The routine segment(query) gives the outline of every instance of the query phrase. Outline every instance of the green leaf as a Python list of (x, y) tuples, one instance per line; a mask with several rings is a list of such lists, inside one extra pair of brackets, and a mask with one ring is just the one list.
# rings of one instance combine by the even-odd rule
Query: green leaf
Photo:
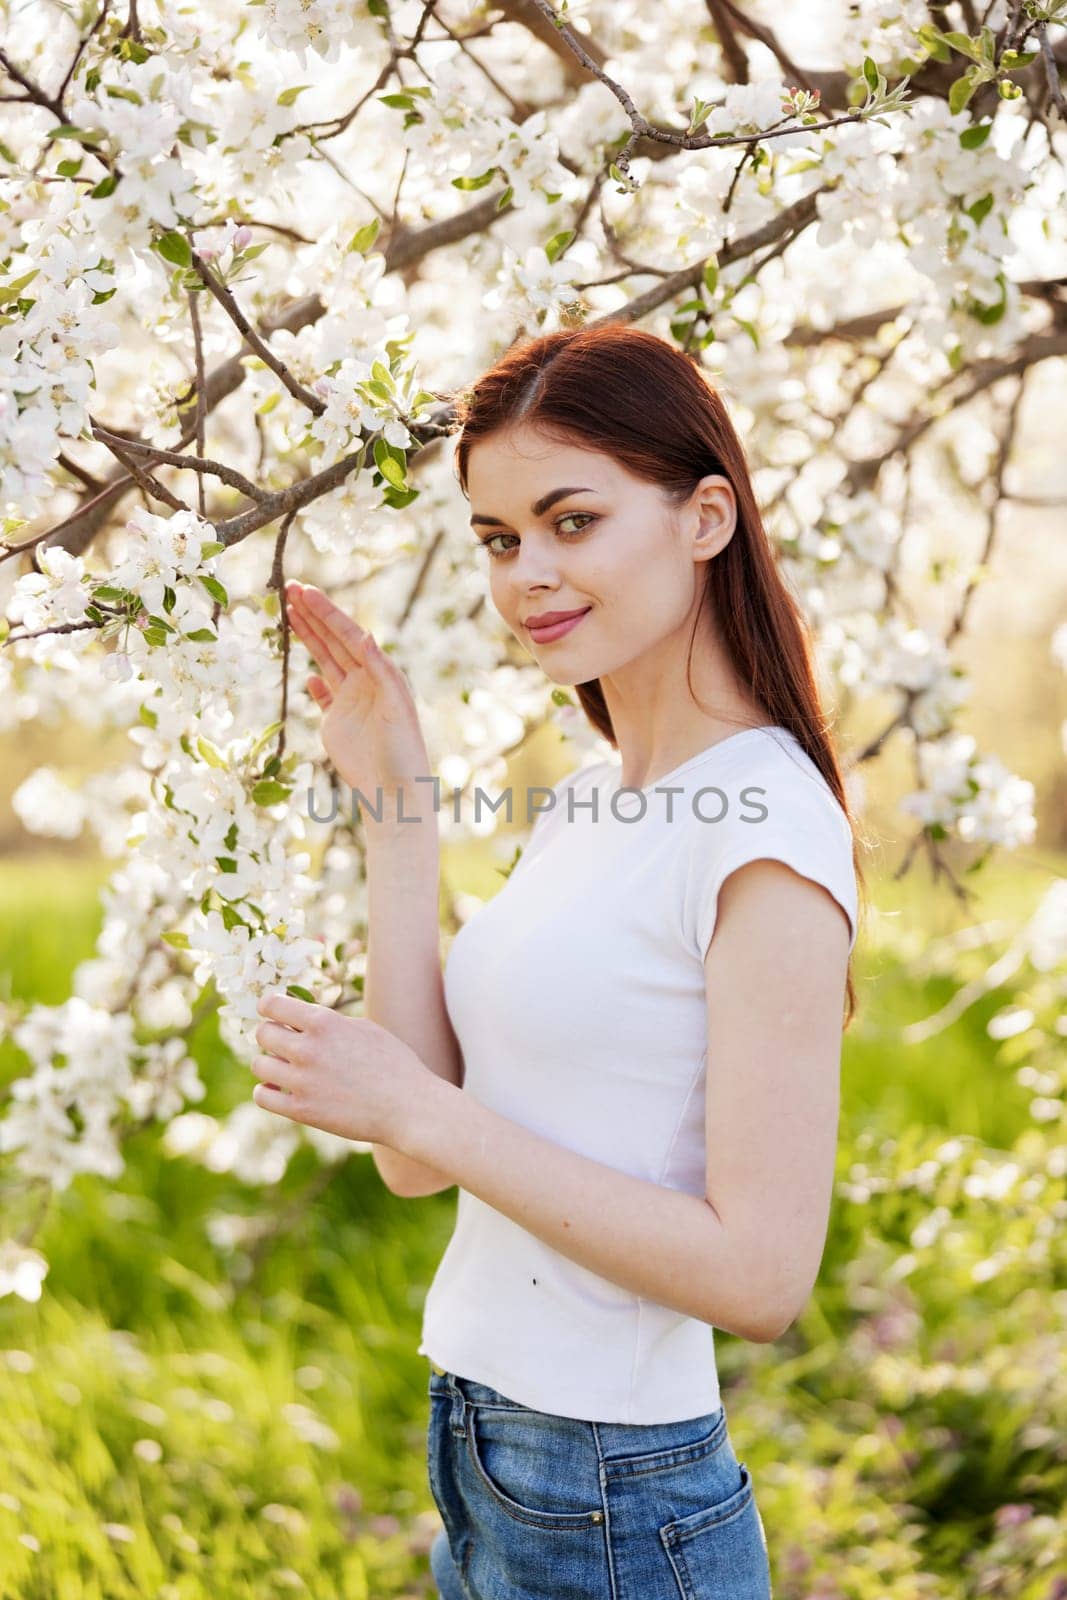
[(293, 86), (281, 92), (277, 97), (276, 104), (287, 107), (293, 105), (300, 94), (312, 85), (306, 84)]
[(140, 704), (138, 714), (140, 722), (145, 725), (151, 727), (156, 727), (158, 724), (158, 714), (145, 704)]
[(174, 930), (162, 933), (161, 940), (174, 948), (186, 950), (191, 949), (188, 934), (180, 930)]
[(987, 193), (965, 210), (978, 227), (988, 214), (994, 205), (994, 199), (992, 193)]
[(712, 260), (705, 264), (702, 276), (705, 287), (710, 294), (714, 294), (719, 280), (719, 269), (716, 261)]
[(228, 606), (228, 593), (223, 584), (214, 576), (198, 573), (200, 583), (213, 599), (223, 606)]
[(196, 742), (197, 750), (204, 761), (213, 768), (228, 770), (228, 765), (223, 755), (213, 743), (202, 735), (198, 735)]
[(176, 592), (169, 586), (165, 586), (163, 602), (163, 609), (169, 614), (173, 612), (176, 602)]
[(206, 541), (201, 548), (201, 559), (204, 560), (210, 559), (223, 552), (226, 548), (225, 542), (220, 541)]
[(946, 32), (942, 36), (946, 43), (950, 45), (953, 49), (977, 63), (982, 59), (979, 45), (968, 36), (958, 32)]
[(236, 873), (238, 869), (236, 859), (229, 857), (219, 856), (215, 858), (217, 865), (222, 873), (231, 875)]
[(464, 191), (476, 190), (486, 186), (493, 180), (497, 170), (494, 166), (478, 178), (458, 177), (451, 180), (452, 186)]
[(143, 637), (149, 645), (156, 646), (161, 646), (166, 645), (168, 637), (167, 632), (163, 629), (159, 627), (147, 626), (143, 631)]
[(217, 636), (211, 629), (204, 627), (184, 634), (183, 637), (194, 642), (217, 642)]
[(280, 730), (283, 723), (279, 720), (269, 725), (256, 740), (251, 749), (250, 756), (255, 756), (261, 748), (273, 738)]
[(83, 143), (91, 145), (99, 145), (105, 140), (104, 131), (97, 129), (86, 130), (70, 124), (63, 124), (51, 131), (51, 137), (76, 139)]
[(113, 172), (109, 174), (90, 190), (90, 198), (104, 198), (111, 194), (117, 186), (119, 181), (119, 174)]
[(291, 788), (270, 778), (260, 780), (254, 785), (251, 793), (253, 802), (258, 805), (269, 806), (288, 800), (291, 793)]
[(180, 233), (172, 231), (164, 234), (153, 242), (153, 247), (162, 258), (175, 265), (189, 268), (192, 263), (192, 251), (187, 239)]
[(286, 994), (298, 998), (311, 1004), (316, 1004), (314, 995), (304, 987), (296, 984), (291, 984), (286, 987)]
[(376, 467), (386, 482), (398, 489), (404, 489), (406, 485), (404, 468), (393, 454), (386, 440), (380, 436), (374, 441), (373, 454)]
[(964, 109), (972, 97), (977, 86), (977, 74), (970, 68), (966, 74), (954, 81), (950, 88), (948, 101), (950, 111), (954, 116)]
[(549, 262), (554, 264), (557, 259), (568, 247), (576, 235), (576, 230), (566, 230), (553, 236), (545, 246), (545, 252)]
[(356, 231), (347, 249), (351, 252), (367, 253), (373, 245), (380, 229), (381, 219), (377, 217)]
[(980, 148), (986, 141), (990, 134), (992, 126), (991, 122), (972, 125), (960, 133), (959, 140), (962, 147), (969, 150)]
[(73, 178), (77, 176), (84, 161), (84, 157), (76, 159), (67, 159), (59, 163), (57, 168), (57, 172), (60, 176)]
[(383, 503), (394, 509), (404, 509), (419, 497), (420, 491), (413, 488), (401, 490), (395, 488), (391, 485), (387, 485), (383, 492)]
[(868, 56), (863, 61), (863, 75), (871, 91), (877, 92), (879, 84), (880, 75), (878, 67), (872, 58)]
[(936, 26), (930, 23), (925, 23), (918, 30), (918, 36), (928, 53), (933, 59), (944, 62), (950, 59), (951, 52), (945, 41), (944, 37)]

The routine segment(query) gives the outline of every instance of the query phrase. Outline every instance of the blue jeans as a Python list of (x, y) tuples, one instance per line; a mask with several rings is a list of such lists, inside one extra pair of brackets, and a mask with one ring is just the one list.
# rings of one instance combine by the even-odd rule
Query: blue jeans
[(479, 1383), (435, 1368), (431, 1369), (427, 1462), (430, 1488), (444, 1525), (429, 1552), (440, 1600), (740, 1600), (771, 1600), (771, 1588), (766, 1541), (749, 1472), (734, 1454), (724, 1408), (684, 1421), (650, 1425), (591, 1422), (532, 1410)]

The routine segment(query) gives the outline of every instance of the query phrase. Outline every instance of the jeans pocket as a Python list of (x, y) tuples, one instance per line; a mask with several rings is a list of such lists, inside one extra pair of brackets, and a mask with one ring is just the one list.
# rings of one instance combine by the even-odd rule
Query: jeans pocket
[(676, 1519), (662, 1526), (658, 1532), (676, 1579), (680, 1600), (770, 1600), (771, 1592), (768, 1556), (762, 1521), (756, 1505), (751, 1477), (744, 1462), (737, 1462), (738, 1483), (728, 1495), (705, 1508)]
[(470, 1459), (479, 1481), (496, 1506), (518, 1522), (561, 1532), (582, 1530), (604, 1523), (603, 1507), (597, 1500), (594, 1444), (580, 1432), (584, 1425), (525, 1408), (467, 1405), (467, 1436)]

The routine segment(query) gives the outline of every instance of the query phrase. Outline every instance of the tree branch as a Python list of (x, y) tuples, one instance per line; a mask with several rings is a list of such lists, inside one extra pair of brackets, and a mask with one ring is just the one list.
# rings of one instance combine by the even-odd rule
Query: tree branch
[(219, 303), (241, 333), (249, 347), (278, 377), (289, 393), (315, 415), (319, 416), (326, 410), (325, 403), (302, 386), (293, 376), (287, 367), (247, 320), (227, 286), (210, 270), (197, 252), (192, 250), (192, 266), (204, 285)]

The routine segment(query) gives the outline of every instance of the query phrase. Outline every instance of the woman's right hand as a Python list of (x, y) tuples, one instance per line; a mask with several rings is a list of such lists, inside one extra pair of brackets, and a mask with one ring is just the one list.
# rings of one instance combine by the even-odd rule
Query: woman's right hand
[[(324, 713), (320, 730), (324, 747), (339, 776), (377, 810), (381, 791), (383, 825), (397, 822), (397, 790), (402, 792), (404, 818), (434, 816), (434, 785), (429, 780), (415, 785), (414, 778), (432, 779), (429, 758), (412, 694), (402, 670), (382, 652), (370, 635), (316, 587), (289, 581), (284, 591), (289, 623), (322, 671), (307, 678), (308, 690)], [(378, 825), (361, 804), (360, 810), (370, 828)]]

